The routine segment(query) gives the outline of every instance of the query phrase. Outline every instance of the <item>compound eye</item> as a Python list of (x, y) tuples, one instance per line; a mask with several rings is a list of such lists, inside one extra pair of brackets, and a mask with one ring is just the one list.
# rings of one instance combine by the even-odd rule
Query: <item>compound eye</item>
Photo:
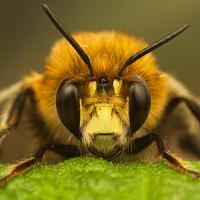
[(79, 139), (80, 137), (79, 127), (80, 123), (80, 106), (78, 92), (77, 86), (73, 83), (70, 81), (67, 80), (63, 81), (59, 88), (57, 92), (56, 101), (57, 112), (60, 119), (64, 126), (71, 132)]
[(148, 115), (150, 110), (151, 100), (150, 92), (145, 82), (141, 78), (137, 81), (139, 82), (134, 82), (130, 85), (129, 90), (129, 115), (131, 134), (132, 134), (135, 132), (142, 126), (146, 119)]

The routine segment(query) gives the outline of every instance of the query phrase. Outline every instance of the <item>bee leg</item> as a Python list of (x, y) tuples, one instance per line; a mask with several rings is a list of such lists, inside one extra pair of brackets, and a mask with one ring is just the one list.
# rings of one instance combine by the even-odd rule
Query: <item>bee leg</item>
[(80, 156), (80, 150), (77, 146), (73, 145), (69, 145), (51, 144), (46, 144), (48, 145), (41, 146), (37, 151), (33, 157), (25, 160), (16, 164), (7, 175), (0, 179), (0, 187), (4, 186), (8, 181), (15, 177), (23, 174), (29, 170), (32, 166), (38, 163), (40, 163), (46, 151), (50, 150), (62, 156), (69, 158)]
[(142, 151), (146, 148), (153, 142), (155, 141), (155, 138), (153, 134), (148, 134), (148, 135), (138, 138), (134, 140), (133, 140), (130, 151), (132, 151), (129, 153), (134, 154), (138, 153)]
[(198, 178), (200, 178), (200, 172), (189, 169), (182, 164), (178, 159), (167, 151), (164, 145), (164, 143), (162, 139), (162, 137), (157, 134), (153, 133), (150, 134), (145, 136), (137, 139), (133, 141), (132, 150), (132, 154), (137, 153), (143, 150), (153, 142), (156, 142), (158, 149), (159, 152), (163, 158), (167, 161), (169, 165), (176, 169), (178, 171), (183, 173), (190, 174), (195, 177)]
[[(170, 114), (176, 107), (178, 104), (183, 102), (188, 108), (198, 121), (200, 122), (200, 105), (192, 99), (187, 98), (183, 97), (175, 97), (177, 98), (173, 98), (169, 103), (166, 109), (166, 115)], [(199, 134), (193, 135), (188, 135), (190, 134), (186, 135), (185, 135), (180, 142), (180, 145), (184, 147), (186, 150), (186, 148), (195, 155), (199, 157), (200, 159), (200, 136)]]
[(176, 97), (172, 99), (169, 103), (166, 109), (166, 114), (170, 114), (176, 107), (179, 103), (184, 102), (187, 106), (191, 112), (196, 118), (200, 123), (200, 105), (198, 103), (191, 99), (183, 97)]
[(164, 144), (162, 138), (158, 135), (154, 133), (152, 133), (154, 136), (159, 152), (162, 156), (168, 163), (171, 166), (178, 171), (182, 172), (183, 173), (189, 174), (196, 178), (200, 178), (200, 172), (193, 170), (189, 169), (182, 164), (175, 156), (171, 154), (165, 149)]
[(19, 123), (23, 110), (27, 97), (30, 96), (30, 89), (27, 89), (17, 95), (13, 102), (9, 111), (8, 110), (8, 115), (6, 117), (5, 122), (1, 125), (0, 132), (0, 141), (2, 141), (9, 131), (17, 126)]

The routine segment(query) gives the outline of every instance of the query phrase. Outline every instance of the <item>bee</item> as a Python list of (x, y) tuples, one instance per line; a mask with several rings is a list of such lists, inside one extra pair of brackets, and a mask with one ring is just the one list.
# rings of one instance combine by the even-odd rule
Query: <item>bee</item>
[(55, 43), (47, 60), (46, 66), (43, 74), (32, 73), (19, 82), (0, 93), (0, 102), (5, 105), (1, 107), (0, 124), (0, 136), (1, 142), (10, 131), (18, 126), (23, 113), (27, 111), (27, 101), (29, 101), (29, 114), (33, 119), (33, 126), (38, 129), (37, 137), (42, 138), (41, 145), (32, 157), (16, 164), (14, 168), (0, 180), (1, 186), (14, 177), (25, 172), (34, 165), (41, 162), (46, 152), (51, 151), (66, 158), (89, 155), (100, 157), (113, 162), (125, 161), (144, 160), (151, 162), (159, 160), (158, 155), (178, 171), (190, 174), (196, 177), (200, 177), (200, 172), (189, 169), (178, 159), (167, 150), (163, 141), (161, 134), (156, 131), (163, 122), (163, 117), (167, 115), (183, 102), (199, 122), (200, 120), (200, 107), (198, 102), (182, 84), (171, 75), (160, 70), (154, 56), (151, 52), (174, 38), (186, 30), (190, 25), (185, 25), (149, 46), (141, 39), (124, 33), (112, 31), (92, 32), (80, 32), (72, 35), (66, 31), (47, 5), (43, 4), (43, 9), (51, 21), (64, 37)]

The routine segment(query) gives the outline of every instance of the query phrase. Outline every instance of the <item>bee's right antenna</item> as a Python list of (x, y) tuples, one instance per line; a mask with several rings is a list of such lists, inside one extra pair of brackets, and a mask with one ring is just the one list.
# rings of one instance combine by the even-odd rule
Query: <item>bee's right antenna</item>
[(42, 7), (47, 15), (51, 21), (61, 33), (67, 40), (72, 46), (76, 51), (84, 62), (88, 67), (90, 72), (90, 80), (94, 80), (94, 75), (92, 66), (89, 58), (85, 52), (80, 46), (77, 42), (68, 31), (64, 30), (64, 28), (61, 24), (56, 18), (52, 12), (46, 4), (42, 4)]

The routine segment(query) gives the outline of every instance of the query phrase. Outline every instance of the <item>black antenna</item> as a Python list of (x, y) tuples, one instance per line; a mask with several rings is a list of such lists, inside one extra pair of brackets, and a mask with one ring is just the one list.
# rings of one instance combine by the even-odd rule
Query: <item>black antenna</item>
[(51, 21), (61, 33), (67, 40), (69, 42), (79, 55), (87, 66), (88, 66), (90, 73), (90, 80), (92, 80), (94, 79), (94, 75), (92, 66), (90, 62), (89, 58), (82, 48), (80, 46), (68, 31), (64, 30), (64, 28), (54, 15), (47, 5), (46, 4), (42, 4), (42, 7), (47, 15)]
[(166, 43), (174, 38), (184, 31), (189, 27), (189, 24), (187, 24), (179, 28), (175, 31), (169, 34), (163, 38), (147, 47), (142, 50), (129, 58), (121, 67), (118, 72), (116, 76), (116, 79), (120, 79), (119, 78), (126, 67), (127, 67), (145, 55), (156, 49), (162, 45)]

